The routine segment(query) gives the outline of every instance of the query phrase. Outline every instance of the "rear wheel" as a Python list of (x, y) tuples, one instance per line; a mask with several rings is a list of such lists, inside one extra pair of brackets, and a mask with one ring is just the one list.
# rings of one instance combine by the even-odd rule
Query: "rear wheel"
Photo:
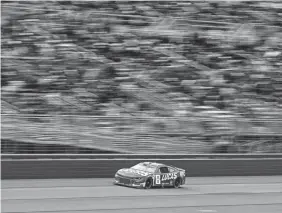
[(180, 178), (177, 178), (174, 182), (174, 188), (179, 188), (181, 183), (181, 182)]
[(145, 189), (150, 189), (152, 187), (153, 183), (153, 182), (152, 178), (148, 178), (145, 183)]

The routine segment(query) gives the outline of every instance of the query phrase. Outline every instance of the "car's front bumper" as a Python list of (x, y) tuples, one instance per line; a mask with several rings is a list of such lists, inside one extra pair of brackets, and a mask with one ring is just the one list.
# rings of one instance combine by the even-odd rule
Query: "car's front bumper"
[(144, 188), (145, 187), (145, 183), (135, 184), (134, 183), (130, 184), (121, 183), (117, 181), (114, 181), (114, 184), (117, 185), (127, 186), (137, 188)]
[(132, 187), (139, 188), (145, 188), (145, 182), (136, 182), (136, 181), (132, 179), (128, 179), (128, 181), (121, 181), (119, 178), (115, 178), (113, 182), (115, 185), (119, 185)]

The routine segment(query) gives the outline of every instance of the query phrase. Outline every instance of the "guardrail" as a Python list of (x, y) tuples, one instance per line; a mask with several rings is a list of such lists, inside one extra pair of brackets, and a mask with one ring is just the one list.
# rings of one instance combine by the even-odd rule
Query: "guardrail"
[[(97, 116), (75, 115), (42, 115), (20, 114), (1, 114), (3, 122), (3, 126), (8, 125), (11, 129), (10, 120), (16, 120), (24, 124), (34, 127), (33, 125), (40, 125), (44, 124), (45, 127), (55, 132), (59, 126), (62, 129), (69, 129), (76, 128), (95, 131), (96, 133), (105, 131), (106, 134), (123, 134), (127, 135), (136, 134), (162, 134), (166, 133), (171, 134), (182, 134), (186, 135), (205, 134), (216, 134), (220, 135), (225, 134), (231, 135), (242, 134), (274, 134), (281, 135), (282, 117), (280, 116), (256, 119), (248, 119), (238, 116), (233, 115), (231, 116), (226, 115), (222, 116), (210, 113), (210, 114), (202, 115), (198, 113), (194, 113), (188, 117), (148, 117), (126, 116)], [(261, 127), (262, 122), (265, 126), (265, 129)]]
[[(207, 138), (217, 141), (219, 137), (224, 136), (231, 137), (236, 140), (236, 145), (262, 140), (257, 138), (248, 140), (241, 136), (257, 137), (259, 132), (261, 136), (269, 136), (265, 141), (280, 141), (282, 137), (281, 130), (282, 120), (278, 119), (267, 120), (252, 120), (253, 123), (263, 123), (269, 125), (269, 131), (264, 132), (264, 130), (254, 128), (246, 123), (237, 120), (237, 118), (231, 119), (223, 118), (212, 120), (198, 116), (191, 118), (186, 118), (180, 119), (159, 117), (161, 118), (115, 117), (62, 115), (58, 116), (41, 115), (7, 114), (2, 114), (1, 126), (2, 134), (2, 138), (29, 143), (35, 143), (44, 145), (52, 144), (64, 145), (115, 151), (125, 153), (137, 153), (141, 154), (148, 153), (165, 153), (170, 154), (177, 153), (181, 154), (194, 153), (210, 153), (212, 148), (210, 141), (206, 141)], [(269, 151), (267, 146), (259, 149), (257, 151), (273, 152), (273, 148)], [(226, 122), (233, 125), (232, 130), (228, 130)], [(166, 125), (164, 128), (161, 123)]]
[(96, 159), (106, 160), (111, 159), (115, 160), (128, 159), (133, 160), (140, 159), (144, 160), (161, 159), (165, 160), (170, 159), (175, 159), (179, 160), (186, 159), (282, 159), (282, 153), (274, 153), (264, 154), (259, 153), (255, 154), (1, 154), (1, 161), (10, 160), (45, 160), (49, 159), (58, 160), (83, 160), (92, 159), (92, 160)]

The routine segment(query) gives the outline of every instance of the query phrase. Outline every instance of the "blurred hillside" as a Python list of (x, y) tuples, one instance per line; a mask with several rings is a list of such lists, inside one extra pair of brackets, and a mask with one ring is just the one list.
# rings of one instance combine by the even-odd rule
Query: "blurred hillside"
[[(2, 36), (1, 92), (2, 114), (11, 113), (47, 115), (56, 117), (60, 115), (85, 116), (118, 116), (146, 118), (142, 126), (148, 128), (140, 128), (140, 123), (117, 123), (107, 119), (107, 126), (113, 135), (117, 132), (129, 133), (143, 130), (143, 133), (199, 133), (250, 134), (280, 134), (282, 125), (282, 78), (281, 74), (282, 56), (282, 4), (244, 3), (223, 2), (218, 3), (150, 2), (73, 2), (69, 1), (55, 2), (22, 2), (2, 1)], [(131, 130), (118, 128), (127, 124)], [(88, 123), (93, 124), (90, 118)], [(82, 126), (78, 121), (77, 126)]]

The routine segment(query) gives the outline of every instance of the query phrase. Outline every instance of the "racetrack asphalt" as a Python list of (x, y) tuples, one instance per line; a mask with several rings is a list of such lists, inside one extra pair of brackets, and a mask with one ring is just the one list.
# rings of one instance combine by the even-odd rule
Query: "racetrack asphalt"
[(131, 188), (112, 185), (112, 179), (70, 179), (48, 180), (2, 180), (2, 202), (1, 208), (2, 212), (24, 213), (28, 212), (41, 213), (57, 212), (62, 213), (148, 213), (198, 213), (202, 212), (221, 213), (282, 213), (282, 176), (272, 176), (270, 177), (232, 177), (186, 178), (187, 184), (178, 189), (152, 189), (148, 190)]

